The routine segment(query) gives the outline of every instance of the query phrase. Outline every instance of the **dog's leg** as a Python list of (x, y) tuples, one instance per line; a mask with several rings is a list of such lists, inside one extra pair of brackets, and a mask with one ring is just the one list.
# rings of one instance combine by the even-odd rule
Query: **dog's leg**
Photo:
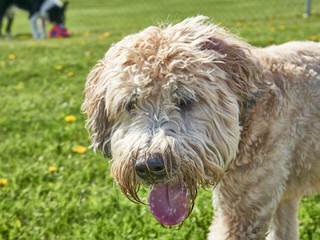
[(0, 41), (2, 38), (2, 18), (0, 15)]
[(299, 240), (299, 229), (298, 216), (299, 202), (300, 198), (295, 198), (291, 199), (285, 199), (281, 200), (280, 204), (279, 204), (275, 214), (273, 217), (272, 225), (271, 226), (270, 233), (267, 239), (270, 240), (284, 240), (288, 239), (293, 240)]
[(46, 25), (45, 18), (43, 17), (41, 17), (41, 38), (46, 38), (47, 37), (46, 34)]
[(0, 10), (1, 11), (0, 14), (0, 39), (2, 39), (2, 22), (5, 15), (5, 13)]
[(274, 205), (270, 202), (266, 203), (266, 204), (271, 206), (253, 206), (257, 203), (252, 203), (236, 205), (236, 202), (233, 206), (223, 207), (215, 216), (215, 218), (210, 228), (210, 232), (208, 236), (208, 240), (265, 240), (267, 236), (269, 227), (274, 209)]
[(228, 221), (223, 213), (224, 212), (220, 209), (215, 209), (214, 214), (214, 220), (210, 227), (210, 232), (208, 236), (208, 240), (227, 240), (228, 234), (228, 225), (226, 224)]
[(38, 31), (37, 24), (38, 14), (33, 14), (30, 18), (31, 28), (32, 26), (32, 32), (35, 39), (39, 39), (40, 37), (40, 35)]
[(14, 17), (14, 15), (12, 14), (8, 14), (8, 21), (6, 29), (6, 35), (7, 39), (11, 39), (11, 28)]
[(277, 208), (282, 195), (286, 180), (287, 173), (283, 167), (279, 163), (277, 168), (273, 167), (277, 164), (271, 163), (268, 158), (266, 165), (257, 168), (252, 166), (245, 168), (235, 169), (228, 172), (224, 177), (214, 194), (217, 199), (217, 204), (216, 208), (219, 209), (217, 213), (210, 229), (210, 233), (207, 239), (214, 240), (265, 240), (270, 226), (272, 217)]

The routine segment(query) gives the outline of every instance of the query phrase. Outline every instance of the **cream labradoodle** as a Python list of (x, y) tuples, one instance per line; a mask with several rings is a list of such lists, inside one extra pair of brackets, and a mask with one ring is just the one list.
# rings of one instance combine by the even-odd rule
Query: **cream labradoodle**
[(149, 207), (155, 218), (164, 225), (174, 225), (183, 222), (191, 211), (198, 188), (214, 186), (214, 202), (215, 214), (208, 238), (216, 240), (276, 239), (281, 240), (295, 240), (299, 239), (297, 213), (301, 196), (319, 192), (320, 188), (320, 43), (310, 42), (293, 42), (265, 48), (256, 48), (240, 40), (220, 27), (210, 24), (206, 17), (198, 16), (167, 27), (150, 27), (137, 34), (130, 35), (112, 46), (89, 74), (86, 85), (83, 109), (88, 116), (87, 124), (93, 147), (112, 157), (112, 174), (124, 194), (133, 201), (141, 202), (137, 194), (141, 184), (150, 186)]

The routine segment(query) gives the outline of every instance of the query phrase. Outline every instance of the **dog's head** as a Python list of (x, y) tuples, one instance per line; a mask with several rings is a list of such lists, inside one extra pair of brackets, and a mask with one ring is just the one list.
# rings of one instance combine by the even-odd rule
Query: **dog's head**
[(152, 185), (149, 201), (150, 208), (154, 216), (163, 224), (174, 225), (184, 220), (190, 212), (199, 186), (204, 187), (217, 184), (230, 163), (235, 157), (240, 139), (240, 130), (239, 119), (241, 104), (244, 98), (249, 98), (255, 82), (258, 65), (250, 53), (250, 46), (238, 40), (220, 27), (206, 23), (207, 18), (199, 16), (165, 28), (150, 27), (137, 34), (128, 36), (113, 46), (109, 50), (89, 74), (86, 85), (83, 109), (88, 115), (87, 125), (93, 147), (112, 157), (112, 174), (123, 192), (129, 199), (139, 202), (138, 192), (140, 184)]
[(59, 5), (53, 5), (48, 11), (48, 17), (49, 21), (54, 23), (60, 25), (64, 26), (65, 22), (65, 12), (68, 5), (68, 2), (63, 2), (61, 6)]

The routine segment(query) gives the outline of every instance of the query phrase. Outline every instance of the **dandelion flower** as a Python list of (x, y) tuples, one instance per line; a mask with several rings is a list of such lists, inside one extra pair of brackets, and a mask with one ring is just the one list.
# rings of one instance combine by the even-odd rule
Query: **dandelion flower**
[(241, 22), (236, 22), (236, 26), (239, 27), (241, 27), (242, 23), (241, 25)]
[(71, 77), (75, 74), (73, 72), (69, 72), (67, 75), (69, 77)]
[(109, 176), (112, 180), (113, 178), (113, 176), (111, 172), (110, 172)]
[(275, 32), (276, 30), (276, 28), (275, 27), (271, 27), (270, 30), (270, 32)]
[(17, 57), (13, 54), (9, 54), (11, 55), (8, 55), (8, 59), (11, 60), (13, 60)]
[(4, 178), (0, 178), (0, 186), (2, 187), (6, 187), (8, 183), (8, 179)]
[(106, 32), (101, 36), (105, 37), (109, 37), (110, 35), (110, 33), (108, 32)]
[(76, 119), (76, 117), (72, 115), (69, 115), (65, 117), (65, 121), (68, 122), (74, 122)]
[(310, 40), (314, 41), (318, 38), (314, 35), (312, 35), (310, 38)]
[(23, 87), (23, 82), (19, 82), (15, 87), (17, 89), (22, 89)]
[(283, 25), (282, 25), (278, 28), (282, 31), (283, 31), (287, 28)]
[(82, 154), (86, 152), (87, 148), (83, 146), (79, 146), (81, 145), (73, 147), (72, 151), (77, 153)]
[(61, 65), (57, 65), (56, 68), (56, 70), (62, 70), (62, 66)]
[(87, 60), (91, 58), (91, 51), (87, 51), (83, 54), (85, 54), (85, 57)]
[(54, 166), (49, 166), (48, 168), (49, 172), (54, 172), (58, 169)]

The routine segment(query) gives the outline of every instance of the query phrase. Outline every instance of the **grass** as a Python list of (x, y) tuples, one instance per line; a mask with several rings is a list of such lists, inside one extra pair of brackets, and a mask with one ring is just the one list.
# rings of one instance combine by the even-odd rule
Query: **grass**
[[(18, 12), (13, 28), (14, 39), (0, 42), (0, 226), (0, 239), (87, 239), (205, 239), (212, 216), (211, 191), (201, 190), (195, 204), (194, 211), (180, 229), (167, 229), (162, 227), (153, 219), (147, 206), (131, 204), (120, 192), (113, 182), (109, 172), (108, 160), (88, 149), (89, 144), (87, 132), (84, 128), (85, 117), (80, 111), (86, 76), (98, 59), (102, 58), (111, 43), (120, 40), (123, 36), (140, 30), (147, 26), (161, 22), (176, 22), (186, 17), (201, 14), (208, 15), (217, 23), (230, 29), (252, 44), (262, 46), (293, 40), (320, 40), (320, 3), (314, 1), (312, 18), (302, 19), (303, 1), (284, 1), (276, 5), (277, 0), (263, 1), (236, 0), (220, 1), (165, 0), (133, 1), (116, 0), (110, 1), (88, 0), (71, 0), (67, 15), (67, 24), (73, 34), (72, 38), (35, 41), (30, 37), (30, 27), (25, 13)], [(301, 240), (320, 240), (320, 196), (303, 199), (300, 211), (301, 231)], [(74, 116), (73, 122), (66, 121), (66, 116)], [(146, 199), (147, 193), (143, 188), (141, 195)]]

